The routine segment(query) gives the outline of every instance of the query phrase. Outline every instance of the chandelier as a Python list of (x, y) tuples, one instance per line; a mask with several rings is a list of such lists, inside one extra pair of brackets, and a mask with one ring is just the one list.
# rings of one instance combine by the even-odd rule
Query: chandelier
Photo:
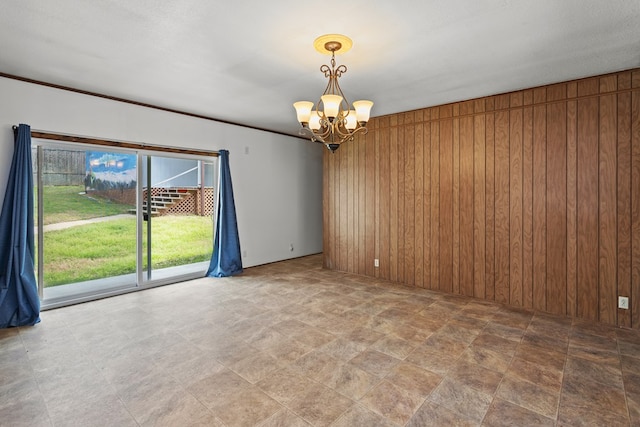
[(368, 132), (366, 126), (370, 116), (370, 112), (373, 102), (366, 100), (355, 101), (351, 107), (339, 86), (338, 79), (348, 70), (345, 65), (336, 66), (335, 53), (344, 53), (352, 47), (352, 41), (348, 37), (337, 34), (328, 34), (317, 38), (314, 42), (314, 46), (317, 51), (324, 54), (331, 54), (331, 66), (323, 65), (319, 69), (328, 79), (328, 83), (319, 101), (315, 104), (309, 101), (298, 101), (293, 104), (296, 110), (298, 120), (302, 126), (299, 133), (308, 137), (314, 142), (321, 142), (332, 152), (339, 148), (341, 143), (353, 140), (356, 134)]

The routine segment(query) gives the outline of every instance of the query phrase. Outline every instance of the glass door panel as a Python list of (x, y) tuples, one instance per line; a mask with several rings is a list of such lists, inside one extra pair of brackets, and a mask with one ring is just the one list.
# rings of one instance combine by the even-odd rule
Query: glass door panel
[(167, 280), (196, 273), (205, 273), (212, 254), (214, 194), (213, 189), (214, 163), (207, 159), (165, 157), (154, 155), (150, 156), (144, 155), (142, 159), (143, 173), (145, 184), (141, 194), (143, 218), (142, 239), (143, 282), (148, 283)]
[(36, 241), (42, 246), (37, 265), (39, 284), (44, 301), (71, 299), (84, 295), (136, 286), (136, 197), (137, 175), (136, 155), (117, 151), (96, 151), (72, 145), (54, 144), (42, 144), (36, 147), (34, 165), (37, 205), (36, 223), (36, 233), (42, 230)]

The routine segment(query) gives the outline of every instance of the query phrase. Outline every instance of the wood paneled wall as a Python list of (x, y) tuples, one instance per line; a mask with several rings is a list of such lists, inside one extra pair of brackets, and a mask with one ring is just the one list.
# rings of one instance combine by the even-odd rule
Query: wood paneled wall
[[(640, 328), (640, 69), (628, 71), (371, 119), (368, 134), (342, 145), (336, 153), (324, 152), (324, 267), (562, 315), (596, 320), (625, 327)], [(617, 309), (617, 296), (629, 296), (630, 310)]]

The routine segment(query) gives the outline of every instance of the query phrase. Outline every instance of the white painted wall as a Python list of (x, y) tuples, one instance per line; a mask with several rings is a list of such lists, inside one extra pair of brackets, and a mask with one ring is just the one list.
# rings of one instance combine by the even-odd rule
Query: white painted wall
[[(167, 146), (212, 150), (227, 149), (230, 154), (230, 163), (242, 250), (247, 252), (242, 264), (247, 267), (322, 252), (322, 145), (310, 143), (300, 139), (186, 116), (0, 77), (0, 206), (2, 205), (13, 152), (13, 135), (12, 126), (21, 123), (29, 124), (33, 130), (38, 130)], [(289, 251), (292, 243), (294, 251)]]

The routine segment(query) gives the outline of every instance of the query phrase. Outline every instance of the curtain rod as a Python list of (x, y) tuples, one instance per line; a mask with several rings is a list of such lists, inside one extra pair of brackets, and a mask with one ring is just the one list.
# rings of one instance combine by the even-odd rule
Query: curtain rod
[[(45, 139), (65, 142), (80, 143), (103, 146), (142, 150), (148, 150), (153, 151), (166, 152), (214, 157), (218, 157), (218, 151), (213, 151), (190, 149), (186, 149), (147, 144), (112, 140), (101, 138), (96, 138), (79, 136), (38, 130), (31, 130), (31, 134), (32, 138)], [(19, 128), (13, 125), (14, 133)]]

